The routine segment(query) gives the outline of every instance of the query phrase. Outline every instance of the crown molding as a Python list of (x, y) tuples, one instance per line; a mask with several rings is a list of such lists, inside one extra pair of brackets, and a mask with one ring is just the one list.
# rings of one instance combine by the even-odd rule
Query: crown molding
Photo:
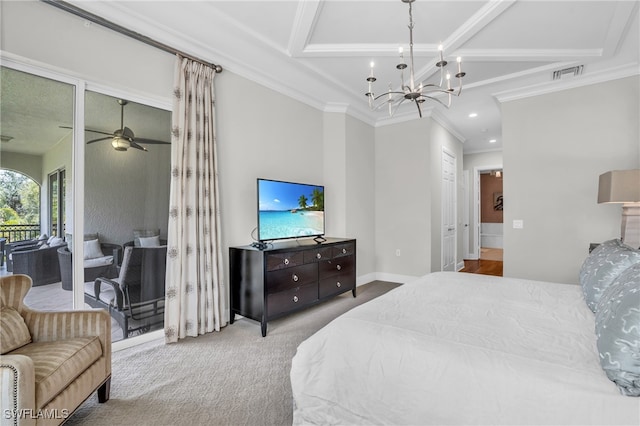
[(515, 89), (498, 92), (491, 94), (501, 103), (508, 102), (540, 95), (552, 93), (565, 90), (604, 82), (633, 76), (640, 75), (640, 66), (636, 63), (632, 63), (594, 72), (586, 75), (584, 74), (567, 81), (551, 81), (539, 83)]
[(442, 115), (439, 111), (434, 109), (431, 114), (431, 118), (460, 141), (463, 145), (467, 140), (447, 118)]
[(499, 148), (478, 149), (474, 150), (466, 150), (464, 151), (464, 155), (468, 155), (479, 154), (495, 152), (502, 152), (503, 148), (501, 147), (497, 147)]

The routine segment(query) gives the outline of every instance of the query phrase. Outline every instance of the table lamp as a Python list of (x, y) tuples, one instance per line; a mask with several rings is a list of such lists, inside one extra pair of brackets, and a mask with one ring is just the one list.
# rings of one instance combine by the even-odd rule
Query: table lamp
[(623, 243), (636, 249), (640, 247), (640, 169), (634, 169), (630, 170), (616, 170), (607, 172), (599, 176), (598, 203), (622, 203), (621, 239)]

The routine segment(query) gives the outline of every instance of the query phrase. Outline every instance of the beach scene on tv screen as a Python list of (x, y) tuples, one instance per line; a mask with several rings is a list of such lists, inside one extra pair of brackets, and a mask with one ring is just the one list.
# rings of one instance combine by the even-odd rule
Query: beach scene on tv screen
[(322, 186), (275, 181), (259, 180), (259, 240), (265, 240), (324, 235), (324, 191)]

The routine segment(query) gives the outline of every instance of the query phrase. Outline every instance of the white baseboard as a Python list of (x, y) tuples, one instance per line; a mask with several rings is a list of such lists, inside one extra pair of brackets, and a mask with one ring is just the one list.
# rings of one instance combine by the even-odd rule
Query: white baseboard
[(413, 280), (419, 277), (404, 275), (387, 273), (379, 272), (375, 272), (366, 274), (356, 278), (356, 286), (362, 285), (376, 280), (392, 282), (401, 283), (405, 283)]
[(369, 273), (364, 275), (363, 275), (356, 278), (356, 286), (360, 286), (376, 280), (376, 273)]
[(456, 272), (458, 272), (464, 268), (464, 261), (459, 262), (456, 266)]

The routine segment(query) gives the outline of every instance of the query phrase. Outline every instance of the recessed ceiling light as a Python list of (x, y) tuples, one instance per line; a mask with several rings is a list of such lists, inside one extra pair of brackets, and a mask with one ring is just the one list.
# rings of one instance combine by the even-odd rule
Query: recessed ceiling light
[(478, 116), (478, 114), (474, 112), (475, 113), (471, 113), (467, 116), (470, 118), (474, 118)]
[(495, 139), (491, 139), (490, 138), (489, 143), (495, 143), (498, 141)]

